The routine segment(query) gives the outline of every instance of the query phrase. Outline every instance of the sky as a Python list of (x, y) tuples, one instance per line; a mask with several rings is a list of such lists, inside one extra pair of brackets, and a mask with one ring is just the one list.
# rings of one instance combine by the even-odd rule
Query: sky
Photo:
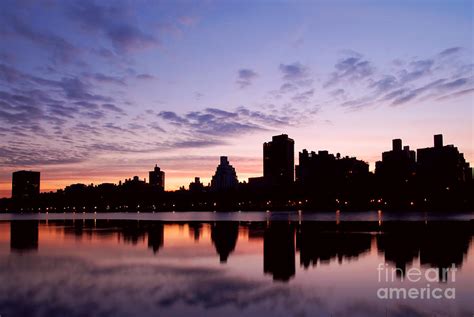
[(474, 161), (473, 128), (474, 85), (473, 30), (474, 2), (453, 0), (393, 1), (272, 1), (266, 0), (180, 1), (53, 1), (3, 0), (0, 6), (0, 198), (11, 195), (11, 172), (24, 169), (41, 171), (41, 191), (52, 191), (73, 183), (114, 183), (137, 175), (144, 179), (157, 163), (166, 174), (166, 190), (188, 185), (198, 175), (206, 184), (213, 175), (221, 155), (227, 155), (241, 182), (262, 174), (262, 143), (284, 132), (295, 140), (295, 155), (303, 149), (336, 152), (368, 161), (372, 169), (383, 151), (391, 150), (391, 139), (400, 138), (413, 149), (432, 146), (434, 134), (442, 133), (446, 144), (455, 144), (472, 165)]

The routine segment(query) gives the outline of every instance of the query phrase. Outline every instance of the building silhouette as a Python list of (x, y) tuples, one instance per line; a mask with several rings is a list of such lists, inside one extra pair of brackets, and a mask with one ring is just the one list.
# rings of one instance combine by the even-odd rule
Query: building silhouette
[(392, 151), (387, 151), (382, 153), (382, 161), (376, 162), (376, 174), (388, 179), (396, 181), (401, 181), (403, 182), (407, 179), (412, 176), (415, 171), (416, 165), (416, 158), (415, 151), (409, 149), (409, 146), (405, 146), (402, 148), (402, 139), (393, 139), (392, 142)]
[(220, 156), (220, 163), (217, 167), (216, 171), (212, 178), (211, 183), (211, 190), (215, 191), (219, 191), (235, 189), (238, 185), (238, 181), (235, 169), (232, 165), (230, 165), (227, 156)]
[(369, 173), (369, 165), (365, 162), (352, 157), (347, 156), (342, 158), (339, 153), (335, 156), (327, 151), (309, 152), (305, 149), (299, 153), (299, 165), (296, 166), (296, 182), (302, 186), (309, 187), (328, 187), (328, 185), (332, 187), (339, 185), (359, 177), (366, 177)]
[(149, 172), (149, 184), (161, 190), (164, 190), (165, 186), (165, 173), (162, 171), (160, 169), (157, 165), (155, 165), (154, 170)]
[(126, 189), (137, 190), (141, 190), (147, 187), (146, 179), (142, 180), (138, 177), (140, 176), (133, 176), (133, 178), (125, 179), (125, 180), (121, 185), (122, 187)]
[(288, 186), (294, 183), (294, 140), (290, 138), (285, 134), (273, 136), (272, 141), (263, 143), (263, 167), (264, 165), (263, 177), (266, 184), (272, 186)]
[(73, 184), (54, 192), (40, 194), (40, 172), (14, 171), (12, 178), (12, 199), (0, 199), (0, 211), (37, 211), (56, 210), (73, 211), (78, 210), (117, 211), (140, 210), (146, 211), (193, 210), (292, 210), (345, 209), (360, 210), (369, 208), (386, 209), (451, 210), (455, 208), (461, 210), (473, 210), (473, 190), (472, 169), (462, 153), (453, 145), (444, 145), (442, 135), (436, 135), (434, 147), (418, 149), (417, 154), (407, 146), (403, 147), (400, 139), (393, 140), (392, 150), (383, 152), (381, 161), (376, 163), (375, 174), (368, 171), (368, 164), (358, 158), (331, 154), (327, 151), (310, 152), (306, 149), (299, 152), (299, 164), (294, 169), (294, 141), (284, 134), (271, 137), (272, 141), (263, 144), (263, 158), (264, 172), (262, 177), (249, 178), (248, 183), (238, 183), (236, 172), (224, 155), (221, 160), (210, 183), (205, 186), (197, 176), (187, 191), (183, 186), (177, 191), (164, 191), (164, 173), (157, 165), (150, 173), (149, 183), (137, 176), (117, 184), (108, 183), (98, 184)]
[(463, 154), (459, 152), (457, 148), (453, 145), (443, 145), (443, 136), (439, 134), (434, 136), (434, 147), (424, 148), (417, 150), (417, 176), (420, 182), (421, 187), (430, 191), (449, 190), (454, 189), (457, 185), (472, 181), (472, 169), (469, 164), (465, 159)]
[(414, 185), (414, 181), (416, 173), (416, 156), (415, 151), (410, 150), (409, 146), (404, 146), (402, 149), (402, 139), (394, 139), (392, 142), (392, 150), (390, 151), (383, 152), (381, 161), (376, 162), (376, 168), (375, 173), (378, 184), (379, 192), (378, 194), (391, 203), (396, 204), (402, 203), (402, 201), (408, 201), (413, 199), (415, 186)]
[(189, 185), (189, 191), (192, 192), (203, 192), (205, 188), (203, 183), (200, 181), (200, 177), (195, 177), (194, 182), (191, 182)]
[(17, 171), (12, 173), (12, 198), (18, 200), (29, 200), (38, 197), (40, 192), (40, 172), (30, 171), (23, 171)]

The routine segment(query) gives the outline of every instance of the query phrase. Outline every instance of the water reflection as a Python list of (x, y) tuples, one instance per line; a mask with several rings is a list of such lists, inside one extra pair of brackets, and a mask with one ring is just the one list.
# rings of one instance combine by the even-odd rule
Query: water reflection
[[(79, 316), (83, 315), (112, 316), (156, 316), (162, 310), (166, 316), (187, 314), (212, 316), (237, 315), (260, 316), (264, 315), (283, 316), (300, 314), (328, 316), (386, 316), (421, 316), (428, 314), (462, 315), (470, 309), (474, 276), (473, 252), (471, 243), (474, 233), (472, 221), (434, 221), (430, 222), (370, 221), (302, 221), (234, 222), (230, 221), (186, 222), (145, 221), (141, 220), (72, 219), (66, 220), (0, 222), (0, 299), (0, 313), (15, 315)], [(450, 305), (434, 302), (406, 302), (401, 305), (378, 301), (375, 295), (377, 264), (384, 261), (401, 273), (413, 266), (432, 268), (449, 267), (454, 262), (460, 270), (460, 279), (457, 283), (459, 301)], [(57, 307), (47, 301), (55, 293)], [(96, 313), (90, 315), (91, 309), (97, 309)]]
[(10, 223), (10, 247), (12, 252), (23, 252), (30, 251), (38, 249), (38, 221), (34, 220), (27, 220), (23, 221), (15, 221)]
[(383, 234), (377, 236), (377, 243), (379, 252), (383, 253), (386, 261), (395, 265), (399, 276), (405, 274), (407, 266), (411, 265), (414, 259), (418, 257), (421, 265), (437, 268), (450, 267), (453, 263), (459, 267), (462, 265), (464, 258), (468, 251), (473, 233), (473, 228), (472, 221), (468, 222), (429, 222), (385, 223), (383, 227)]
[(281, 281), (289, 281), (295, 274), (295, 246), (294, 239), (295, 232), (293, 223), (281, 222), (272, 222), (265, 228), (264, 235), (264, 247), (263, 251), (264, 263), (264, 273), (268, 273), (272, 275), (274, 280)]
[[(384, 256), (385, 261), (398, 268), (397, 273), (402, 275), (415, 259), (419, 259), (421, 265), (432, 267), (449, 267), (452, 263), (461, 266), (469, 248), (474, 231), (472, 222), (384, 222), (382, 226), (377, 222), (287, 222), (283, 221), (263, 222), (237, 222), (223, 221), (209, 223), (201, 222), (179, 223), (180, 228), (185, 225), (189, 228), (189, 238), (198, 241), (207, 227), (210, 231), (210, 238), (221, 263), (226, 263), (238, 244), (239, 234), (245, 234), (249, 241), (256, 240), (263, 240), (263, 272), (271, 275), (275, 281), (289, 281), (295, 274), (295, 253), (299, 252), (300, 266), (306, 269), (330, 263), (333, 259), (340, 263), (345, 259), (355, 259), (370, 250), (374, 237), (378, 253)], [(66, 235), (72, 235), (79, 239), (85, 236), (91, 239), (116, 238), (118, 243), (137, 245), (145, 242), (155, 255), (164, 246), (165, 236), (165, 227), (175, 225), (171, 222), (149, 221), (93, 220), (89, 220), (11, 221), (10, 226), (10, 244), (12, 252), (24, 252), (38, 249), (39, 228), (50, 227), (61, 231)]]
[(371, 246), (372, 235), (368, 233), (355, 231), (343, 231), (337, 230), (339, 226), (334, 226), (330, 224), (323, 224), (316, 222), (308, 222), (300, 225), (297, 236), (297, 248), (300, 252), (300, 264), (304, 267), (315, 266), (319, 263), (328, 263), (333, 259), (337, 259), (340, 264), (344, 258), (356, 258), (361, 254), (368, 251)]
[(212, 225), (211, 230), (211, 239), (215, 247), (220, 259), (220, 263), (226, 263), (231, 252), (235, 249), (237, 241), (239, 230), (239, 224), (236, 222), (217, 222)]
[(148, 241), (148, 247), (152, 249), (154, 254), (156, 254), (161, 247), (163, 247), (164, 239), (164, 228), (162, 223), (157, 223), (148, 227), (147, 231)]

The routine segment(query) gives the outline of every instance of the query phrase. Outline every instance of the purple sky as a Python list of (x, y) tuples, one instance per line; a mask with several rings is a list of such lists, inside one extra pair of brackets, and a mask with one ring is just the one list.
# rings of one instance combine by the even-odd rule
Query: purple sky
[(156, 162), (166, 173), (167, 190), (188, 184), (196, 175), (207, 181), (212, 175), (221, 155), (228, 155), (241, 180), (262, 174), (262, 143), (276, 134), (286, 133), (295, 139), (295, 150), (327, 150), (364, 159), (373, 167), (383, 151), (390, 149), (392, 138), (401, 138), (413, 148), (432, 146), (432, 134), (444, 133), (446, 143), (455, 144), (473, 163), (473, 28), (473, 1), (117, 1), (5, 1), (0, 2), (0, 197), (10, 195), (12, 170), (32, 169), (42, 171), (42, 190), (56, 189), (75, 182), (93, 183), (114, 182), (136, 175), (144, 178)]

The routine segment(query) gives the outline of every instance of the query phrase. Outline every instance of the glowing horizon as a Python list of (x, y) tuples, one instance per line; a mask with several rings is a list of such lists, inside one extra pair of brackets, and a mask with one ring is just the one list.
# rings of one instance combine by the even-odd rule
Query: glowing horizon
[(285, 133), (295, 140), (295, 165), (300, 150), (325, 150), (366, 160), (372, 169), (383, 151), (391, 150), (391, 139), (400, 138), (413, 149), (431, 147), (434, 134), (444, 134), (444, 144), (455, 144), (470, 163), (474, 162), (473, 122), (474, 88), (472, 3), (468, 1), (435, 2), (417, 1), (400, 4), (398, 0), (380, 3), (344, 1), (303, 2), (198, 2), (178, 1), (159, 3), (117, 1), (113, 3), (88, 1), (4, 2), (0, 3), (0, 139), (0, 197), (10, 197), (12, 171), (27, 169), (41, 171), (41, 191), (53, 191), (74, 183), (115, 183), (137, 175), (143, 180), (156, 163), (166, 174), (166, 190), (173, 190), (189, 184), (197, 175), (206, 184), (214, 173), (220, 156), (227, 156), (236, 170), (240, 182), (262, 174), (262, 144), (275, 135)]

